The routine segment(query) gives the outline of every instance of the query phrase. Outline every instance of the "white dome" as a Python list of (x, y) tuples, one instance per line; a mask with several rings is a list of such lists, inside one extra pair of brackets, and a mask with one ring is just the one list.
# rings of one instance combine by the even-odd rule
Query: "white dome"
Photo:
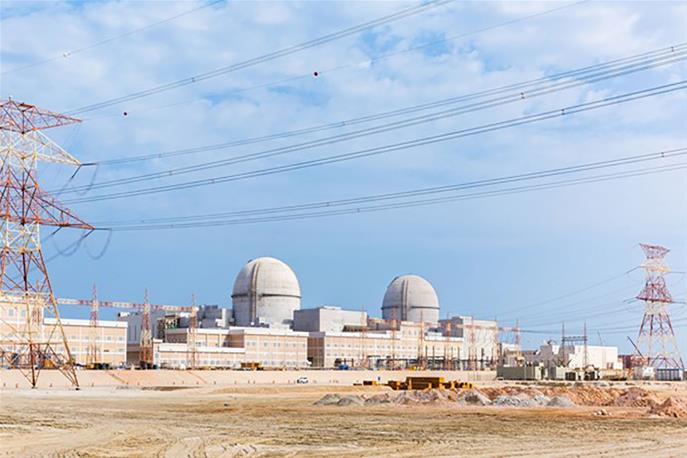
[(292, 269), (285, 263), (277, 259), (269, 257), (262, 257), (250, 261), (242, 268), (235, 280), (232, 295), (233, 309), (236, 326), (287, 326), (292, 322), (294, 310), (300, 309), (301, 292), (298, 280)]
[(416, 275), (404, 275), (394, 278), (387, 288), (383, 301), (382, 310), (383, 319), (404, 321), (423, 322), (436, 326), (439, 320), (439, 303), (437, 295), (432, 285), (425, 279)]

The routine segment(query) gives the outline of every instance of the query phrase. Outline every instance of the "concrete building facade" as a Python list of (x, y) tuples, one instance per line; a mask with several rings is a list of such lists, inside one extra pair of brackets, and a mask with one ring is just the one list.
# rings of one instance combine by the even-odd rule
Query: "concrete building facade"
[(471, 359), (480, 362), (480, 365), (491, 364), (499, 359), (499, 335), (498, 322), (491, 320), (480, 320), (467, 316), (456, 316), (444, 320), (440, 320), (440, 328), (442, 333), (450, 336), (463, 338), (466, 344), (466, 353), (463, 359)]
[[(115, 366), (126, 363), (126, 347), (127, 323), (104, 320), (98, 320), (96, 328), (92, 330), (89, 320), (79, 319), (67, 319), (61, 318), (61, 323), (66, 336), (70, 351), (76, 364), (84, 365), (88, 363), (88, 348), (92, 340), (95, 344), (96, 354), (96, 362), (109, 364)], [(0, 303), (0, 333), (1, 351), (7, 354), (5, 360), (10, 361), (13, 353), (24, 347), (23, 343), (28, 336), (26, 306), (22, 304), (10, 303)], [(43, 344), (50, 340), (51, 346), (56, 353), (66, 358), (67, 355), (61, 334), (56, 328), (57, 319), (44, 316), (44, 307), (34, 307), (38, 314), (33, 317), (31, 328), (32, 337), (34, 341)]]
[[(98, 325), (95, 330), (96, 362), (117, 366), (126, 364), (127, 360), (126, 347), (127, 323), (114, 321), (98, 320)], [(66, 335), (70, 350), (76, 363), (87, 365), (88, 348), (91, 341), (91, 329), (89, 320), (77, 319), (61, 319), (62, 326)], [(51, 333), (56, 325), (56, 320), (52, 318), (45, 318), (44, 322), (46, 335)], [(56, 352), (64, 354), (63, 344), (56, 329), (53, 340), (57, 345)]]
[[(538, 350), (524, 353), (525, 361), (530, 364), (538, 364), (548, 367), (563, 366), (574, 369), (583, 369), (585, 360), (585, 345), (568, 345), (565, 349), (559, 344), (552, 342), (548, 342), (540, 346)], [(623, 369), (623, 365), (618, 355), (618, 347), (608, 346), (599, 346), (587, 345), (586, 350), (586, 358), (587, 364), (599, 369)]]
[(310, 332), (308, 339), (308, 359), (313, 367), (330, 368), (343, 364), (355, 367), (364, 367), (368, 368), (387, 367), (404, 368), (416, 365), (423, 360), (426, 365), (445, 365), (444, 361), (452, 361), (457, 368), (464, 342), (462, 338), (424, 334), (423, 324), (411, 322), (398, 322), (395, 329), (392, 325), (382, 320), (370, 320), (366, 331), (346, 332), (332, 332), (322, 331)]
[(367, 325), (367, 313), (362, 311), (343, 310), (341, 307), (329, 306), (324, 306), (315, 308), (298, 310), (294, 311), (294, 318), (293, 329), (297, 331), (314, 332), (342, 332), (345, 330), (359, 330)]
[[(214, 366), (221, 355), (224, 359), (220, 366), (231, 367), (240, 367), (240, 363), (257, 363), (264, 368), (309, 368), (307, 357), (308, 334), (284, 329), (232, 327), (228, 329), (197, 329), (195, 340), (198, 365), (202, 365), (202, 361), (210, 361)], [(174, 359), (175, 366), (169, 367), (180, 368), (182, 358), (178, 355), (183, 352), (186, 357), (183, 365), (186, 366), (190, 356), (187, 346), (189, 339), (189, 330), (185, 328), (167, 329), (164, 343), (177, 344), (176, 348), (161, 346), (158, 350), (160, 363), (172, 364), (169, 359)], [(172, 356), (167, 356), (163, 353), (173, 350), (176, 354)], [(222, 355), (215, 349), (229, 349)], [(181, 352), (182, 347), (187, 349)]]

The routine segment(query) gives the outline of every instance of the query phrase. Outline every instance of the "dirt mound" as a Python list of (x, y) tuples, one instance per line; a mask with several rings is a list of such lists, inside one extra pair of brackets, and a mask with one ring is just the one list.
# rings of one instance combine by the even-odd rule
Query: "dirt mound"
[(388, 393), (384, 393), (382, 394), (374, 395), (370, 397), (365, 400), (365, 405), (373, 405), (388, 404), (392, 402), (392, 396)]
[(436, 404), (457, 401), (458, 397), (457, 392), (450, 390), (430, 389), (432, 390), (414, 390), (402, 391), (391, 401), (395, 404), (407, 405), (408, 404)]
[(547, 406), (552, 407), (562, 407), (566, 408), (573, 407), (576, 405), (567, 397), (563, 396), (553, 396), (547, 404)]
[(659, 401), (655, 394), (641, 388), (635, 387), (630, 387), (614, 401), (614, 405), (622, 407), (652, 407), (659, 403)]
[[(573, 407), (578, 405), (600, 407), (626, 407), (659, 409), (660, 400), (654, 392), (638, 387), (632, 387), (624, 389), (591, 385), (574, 384), (576, 385), (548, 386), (535, 388), (530, 386), (509, 386), (498, 388), (471, 389), (460, 391), (442, 389), (414, 390), (391, 392), (373, 395), (350, 395), (328, 394), (314, 404), (319, 405), (378, 405), (385, 404), (402, 405), (449, 404), (456, 403), (460, 406), (490, 406), (527, 408), (536, 407)], [(676, 398), (662, 408), (665, 412), (656, 409), (656, 415), (673, 416), (682, 415), (680, 408), (687, 407), (681, 404), (682, 400)]]
[(315, 405), (335, 405), (341, 400), (341, 396), (338, 394), (326, 394), (326, 395), (316, 402), (315, 401)]
[(341, 406), (345, 406), (354, 405), (361, 406), (365, 404), (365, 398), (361, 396), (355, 395), (345, 395), (347, 396), (342, 396), (340, 400), (338, 401), (336, 405)]
[(487, 405), (491, 405), (492, 401), (483, 393), (476, 389), (469, 389), (459, 394), (457, 401), (458, 401), (461, 406), (468, 405), (479, 405), (483, 406)]
[(534, 407), (538, 405), (525, 393), (521, 393), (516, 395), (501, 395), (496, 397), (493, 402), (493, 405), (503, 407)]
[(679, 418), (683, 418), (687, 417), (687, 402), (679, 398), (670, 397), (660, 404), (656, 404), (650, 409), (649, 413), (655, 415)]
[(360, 405), (378, 405), (385, 404), (406, 405), (452, 403), (458, 401), (458, 392), (451, 390), (446, 390), (432, 389), (430, 390), (414, 390), (404, 391), (397, 393), (384, 393), (371, 396), (357, 395), (342, 395), (334, 393), (327, 394), (315, 403), (315, 405), (335, 405), (339, 406)]
[(577, 405), (592, 406), (604, 406), (613, 405), (616, 399), (622, 394), (621, 390), (609, 388), (601, 388), (596, 386), (584, 385), (575, 385), (571, 386), (565, 386), (547, 387), (543, 389), (546, 394), (552, 397), (561, 396), (568, 398), (572, 402)]

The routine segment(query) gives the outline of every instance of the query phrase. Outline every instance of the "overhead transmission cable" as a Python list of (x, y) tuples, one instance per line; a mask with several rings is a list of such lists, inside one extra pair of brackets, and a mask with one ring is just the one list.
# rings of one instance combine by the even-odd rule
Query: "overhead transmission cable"
[[(368, 68), (373, 64), (394, 57), (411, 52), (416, 51), (481, 33), (546, 15), (576, 6), (581, 4), (590, 2), (592, 0), (582, 0), (516, 18), (463, 33), (447, 36), (441, 39), (437, 39), (417, 45), (412, 45), (400, 50), (380, 54), (357, 62), (338, 65), (328, 68), (317, 70), (318, 77), (331, 73), (352, 68)], [(231, 90), (231, 93), (235, 94), (257, 89), (272, 87), (299, 80), (313, 78), (313, 72), (309, 72), (255, 85)], [(156, 106), (148, 106), (133, 110), (134, 113), (175, 107), (188, 104), (206, 98), (202, 96), (189, 100)], [(90, 121), (121, 116), (121, 113), (86, 118)], [(127, 109), (128, 115), (132, 115), (132, 109)]]
[(225, 0), (214, 0), (199, 6), (182, 12), (139, 28), (133, 29), (129, 31), (88, 45), (63, 52), (62, 54), (40, 60), (21, 66), (20, 66), (1, 72), (0, 75), (5, 75), (21, 71), (26, 69), (33, 68), (62, 59), (68, 58), (76, 54), (84, 52), (147, 30), (199, 11), (213, 6)]
[[(65, 187), (54, 193), (61, 194), (94, 190), (165, 178), (212, 169), (295, 152), (300, 152), (310, 149), (417, 125), (516, 102), (537, 97), (634, 72), (660, 65), (664, 65), (667, 61), (647, 63), (639, 67), (616, 69), (613, 73), (594, 74), (592, 78), (583, 80), (565, 81), (542, 88), (534, 89), (525, 92), (521, 91), (508, 95), (479, 102), (411, 118), (318, 139), (228, 158), (129, 177), (109, 180), (77, 186)], [(671, 56), (670, 63), (677, 59), (683, 60), (687, 58), (687, 47), (681, 56)], [(89, 163), (86, 165), (100, 165), (97, 163)]]
[(561, 117), (665, 94), (687, 89), (687, 79), (676, 82), (662, 85), (556, 109), (468, 128), (376, 147), (367, 148), (351, 152), (338, 154), (279, 166), (173, 184), (73, 199), (65, 202), (72, 203), (91, 202), (144, 195), (192, 188), (287, 172), (387, 153), (466, 137)]
[[(537, 93), (546, 89), (568, 89), (572, 81), (555, 82), (569, 78), (577, 78), (579, 85), (588, 84), (604, 79), (617, 77), (673, 63), (687, 58), (687, 43), (682, 43), (677, 45), (560, 73), (523, 82), (438, 100), (431, 102), (324, 124), (267, 135), (164, 152), (117, 158), (89, 163), (100, 165), (114, 165), (180, 156), (224, 149), (319, 132), (328, 130), (348, 127), (360, 124), (409, 114), (506, 93), (510, 91), (517, 91), (507, 96), (492, 99), (488, 102), (497, 102), (510, 103), (544, 94)], [(254, 157), (251, 155), (242, 155), (231, 159)], [(299, 144), (288, 147), (301, 148), (304, 144)], [(548, 87), (538, 87), (545, 82)], [(469, 106), (477, 109), (479, 104)]]
[(455, 0), (433, 0), (361, 24), (350, 27), (298, 44), (291, 46), (240, 62), (198, 74), (175, 81), (107, 100), (68, 111), (66, 114), (73, 115), (90, 112), (121, 103), (146, 97), (220, 76), (276, 59), (324, 44), (344, 38), (375, 27), (397, 21), (404, 18), (419, 14), (440, 6), (453, 2)]
[(617, 173), (578, 179), (563, 180), (546, 184), (515, 187), (492, 191), (478, 192), (469, 194), (388, 204), (331, 211), (327, 211), (249, 218), (245, 218), (176, 224), (140, 226), (108, 227), (100, 228), (100, 230), (125, 231), (140, 230), (177, 229), (212, 227), (290, 221), (345, 215), (377, 212), (381, 211), (414, 207), (421, 207), (446, 203), (450, 202), (516, 194), (532, 191), (558, 188), (582, 184), (602, 182), (626, 178), (676, 171), (687, 170), (687, 161), (678, 165), (650, 168), (628, 172)]
[(626, 276), (637, 268), (633, 268), (633, 269), (626, 271), (621, 274), (613, 276), (587, 286), (552, 298), (517, 307), (499, 315), (501, 317), (515, 315), (520, 316), (521, 311), (536, 308), (543, 305), (547, 305), (570, 297), (575, 296), (604, 285), (626, 277)]
[[(370, 195), (344, 199), (322, 201), (291, 205), (262, 208), (250, 210), (238, 210), (187, 216), (182, 217), (178, 216), (167, 218), (150, 218), (120, 221), (120, 223), (153, 223), (188, 220), (208, 219), (278, 213), (355, 205), (365, 203), (385, 201), (404, 198), (425, 196), (483, 187), (500, 185), (590, 171), (614, 167), (618, 167), (654, 161), (660, 161), (682, 157), (687, 155), (687, 147), (668, 150), (587, 163), (538, 171), (448, 185), (429, 187), (405, 191)], [(620, 275), (566, 295), (518, 308), (518, 311), (575, 295), (625, 276), (633, 270), (630, 270)], [(108, 221), (93, 223), (97, 226), (110, 223)]]
[[(140, 230), (207, 227), (262, 222), (270, 222), (372, 212), (392, 209), (431, 205), (455, 201), (512, 194), (543, 189), (549, 189), (578, 184), (599, 182), (668, 171), (683, 170), (687, 167), (687, 162), (649, 168), (645, 168), (600, 175), (483, 191), (437, 197), (432, 196), (451, 192), (500, 185), (505, 183), (522, 182), (630, 164), (635, 162), (616, 160), (605, 163), (588, 164), (487, 180), (483, 180), (448, 186), (380, 195), (367, 196), (351, 199), (295, 205), (262, 209), (227, 212), (201, 215), (161, 218), (119, 222), (104, 222), (98, 225), (109, 223), (109, 227), (100, 227), (104, 230)], [(672, 156), (665, 156), (669, 158), (687, 155), (687, 147)], [(660, 159), (658, 157), (650, 158), (648, 154), (641, 162)], [(383, 203), (395, 199), (407, 199), (400, 202)], [(363, 203), (374, 205), (350, 207)], [(349, 208), (337, 209), (345, 206)], [(406, 200), (410, 197), (415, 200)]]

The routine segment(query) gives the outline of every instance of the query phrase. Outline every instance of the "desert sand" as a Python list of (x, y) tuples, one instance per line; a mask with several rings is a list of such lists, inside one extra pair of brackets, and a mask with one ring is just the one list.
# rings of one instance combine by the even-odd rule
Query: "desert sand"
[[(71, 456), (166, 457), (189, 456), (218, 457), (249, 456), (549, 456), (687, 456), (687, 419), (652, 416), (646, 406), (606, 406), (607, 415), (598, 416), (599, 406), (580, 405), (570, 408), (518, 408), (483, 406), (460, 406), (454, 402), (400, 405), (315, 405), (318, 400), (330, 393), (368, 397), (391, 392), (385, 387), (277, 384), (252, 386), (150, 387), (126, 386), (85, 388), (80, 391), (61, 389), (0, 389), (0, 456)], [(655, 384), (642, 387), (659, 400), (685, 393), (684, 385)], [(484, 382), (483, 390), (503, 390), (506, 383)]]

